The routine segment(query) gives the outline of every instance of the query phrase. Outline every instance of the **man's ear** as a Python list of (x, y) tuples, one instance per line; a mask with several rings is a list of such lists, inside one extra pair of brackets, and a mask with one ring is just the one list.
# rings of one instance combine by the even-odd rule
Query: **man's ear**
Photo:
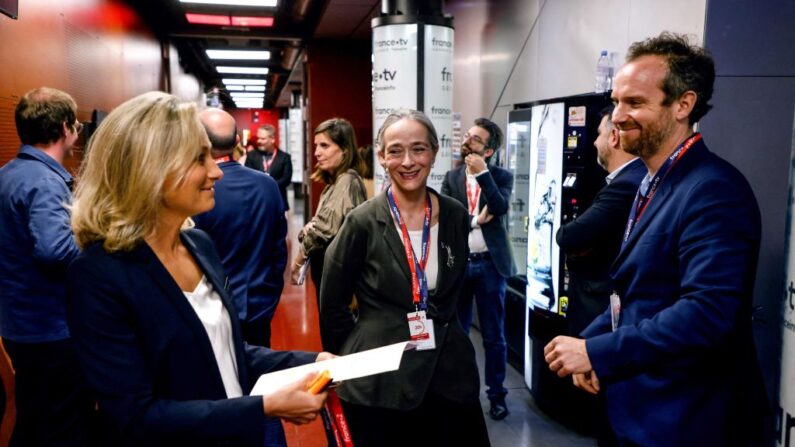
[(488, 159), (493, 155), (495, 151), (493, 149), (489, 148), (487, 148), (484, 152), (484, 159)]
[(620, 149), (620, 141), (619, 130), (614, 125), (610, 130), (608, 136), (608, 144), (611, 149)]
[(674, 108), (675, 118), (679, 121), (686, 120), (692, 111), (696, 103), (697, 99), (697, 95), (694, 91), (690, 90), (682, 94), (674, 103)]

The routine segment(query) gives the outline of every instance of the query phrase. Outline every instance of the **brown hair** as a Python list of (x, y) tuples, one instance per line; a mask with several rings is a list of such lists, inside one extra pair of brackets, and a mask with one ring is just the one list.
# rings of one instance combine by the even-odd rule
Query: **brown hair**
[(343, 118), (333, 118), (323, 122), (315, 128), (313, 135), (324, 134), (336, 144), (339, 146), (343, 153), (343, 157), (339, 166), (332, 172), (327, 172), (318, 168), (312, 173), (311, 179), (315, 181), (321, 181), (327, 184), (333, 184), (340, 173), (346, 172), (349, 169), (354, 169), (361, 175), (365, 170), (363, 161), (358, 153), (355, 134), (352, 126), (350, 122)]

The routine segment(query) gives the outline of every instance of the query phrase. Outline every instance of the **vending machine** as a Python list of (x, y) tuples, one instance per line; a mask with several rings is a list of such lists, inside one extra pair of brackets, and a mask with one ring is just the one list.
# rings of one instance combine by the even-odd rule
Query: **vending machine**
[[(570, 378), (563, 380), (550, 372), (543, 358), (543, 348), (556, 335), (567, 335), (566, 315), (568, 307), (568, 276), (565, 260), (555, 241), (555, 235), (560, 226), (574, 219), (591, 204), (595, 195), (604, 184), (606, 173), (597, 163), (594, 142), (597, 136), (602, 111), (610, 102), (609, 94), (585, 94), (517, 105), (509, 115), (509, 148), (512, 138), (516, 138), (515, 192), (510, 215), (511, 235), (515, 251), (520, 250), (519, 242), (524, 242), (525, 288), (524, 374), (526, 383), (540, 408), (558, 419), (579, 418), (577, 408), (570, 408), (575, 400)], [(520, 142), (523, 138), (527, 141), (523, 156)], [(524, 224), (524, 235), (519, 232), (519, 221)], [(524, 211), (519, 213), (519, 201)]]

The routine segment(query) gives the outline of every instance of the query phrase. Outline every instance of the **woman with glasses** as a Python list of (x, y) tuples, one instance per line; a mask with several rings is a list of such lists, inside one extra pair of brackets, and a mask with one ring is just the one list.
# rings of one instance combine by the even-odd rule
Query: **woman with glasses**
[[(469, 217), (462, 204), (425, 186), (439, 147), (436, 131), (426, 115), (412, 110), (400, 110), (388, 116), (378, 132), (377, 155), (392, 184), (387, 190), (351, 212), (327, 252), (321, 291), (321, 326), (329, 343), (326, 348), (334, 353), (349, 354), (408, 340), (413, 341), (417, 348), (404, 353), (399, 371), (344, 382), (338, 389), (355, 444), (364, 446), (393, 445), (437, 446), (450, 445), (487, 446), (489, 441), (479, 401), (479, 382), (473, 346), (461, 327), (456, 314), (457, 302), (464, 277), (468, 251)], [(358, 304), (358, 318), (354, 318), (348, 308), (355, 294)]]
[(190, 228), (190, 217), (214, 207), (214, 185), (223, 175), (210, 154), (210, 144), (193, 103), (180, 103), (176, 97), (155, 91), (138, 96), (119, 106), (103, 122), (90, 142), (72, 209), (72, 229), (83, 252), (72, 262), (67, 273), (68, 323), (88, 385), (96, 395), (103, 422), (101, 445), (116, 446), (258, 446), (269, 445), (264, 436), (266, 417), (280, 417), (295, 424), (313, 420), (323, 405), (326, 394), (312, 395), (303, 379), (264, 396), (248, 396), (260, 374), (331, 357), (328, 353), (273, 351), (244, 344), (221, 261), (208, 234)]
[(338, 232), (346, 215), (354, 208), (366, 200), (366, 191), (361, 175), (364, 170), (364, 165), (358, 153), (354, 130), (350, 122), (341, 118), (332, 118), (321, 123), (314, 132), (315, 155), (317, 159), (316, 169), (310, 178), (315, 181), (323, 182), (325, 186), (321, 194), (315, 215), (298, 234), (299, 252), (292, 265), (291, 274), (292, 285), (298, 284), (301, 270), (308, 259), (313, 281), (318, 291), (321, 283), (326, 249)]

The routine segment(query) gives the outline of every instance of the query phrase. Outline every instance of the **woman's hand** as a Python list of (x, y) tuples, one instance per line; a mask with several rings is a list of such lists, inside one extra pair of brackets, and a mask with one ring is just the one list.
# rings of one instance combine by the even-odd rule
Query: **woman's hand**
[(299, 250), (299, 255), (291, 265), (290, 281), (292, 285), (300, 285), (299, 281), (301, 274), (301, 270), (306, 260), (300, 253)]
[(304, 378), (286, 386), (268, 395), (263, 395), (263, 404), (265, 415), (269, 417), (278, 417), (288, 422), (299, 425), (308, 423), (317, 418), (325, 403), (327, 396), (327, 390), (315, 395), (308, 391), (308, 386), (316, 377), (318, 373), (309, 373)]

